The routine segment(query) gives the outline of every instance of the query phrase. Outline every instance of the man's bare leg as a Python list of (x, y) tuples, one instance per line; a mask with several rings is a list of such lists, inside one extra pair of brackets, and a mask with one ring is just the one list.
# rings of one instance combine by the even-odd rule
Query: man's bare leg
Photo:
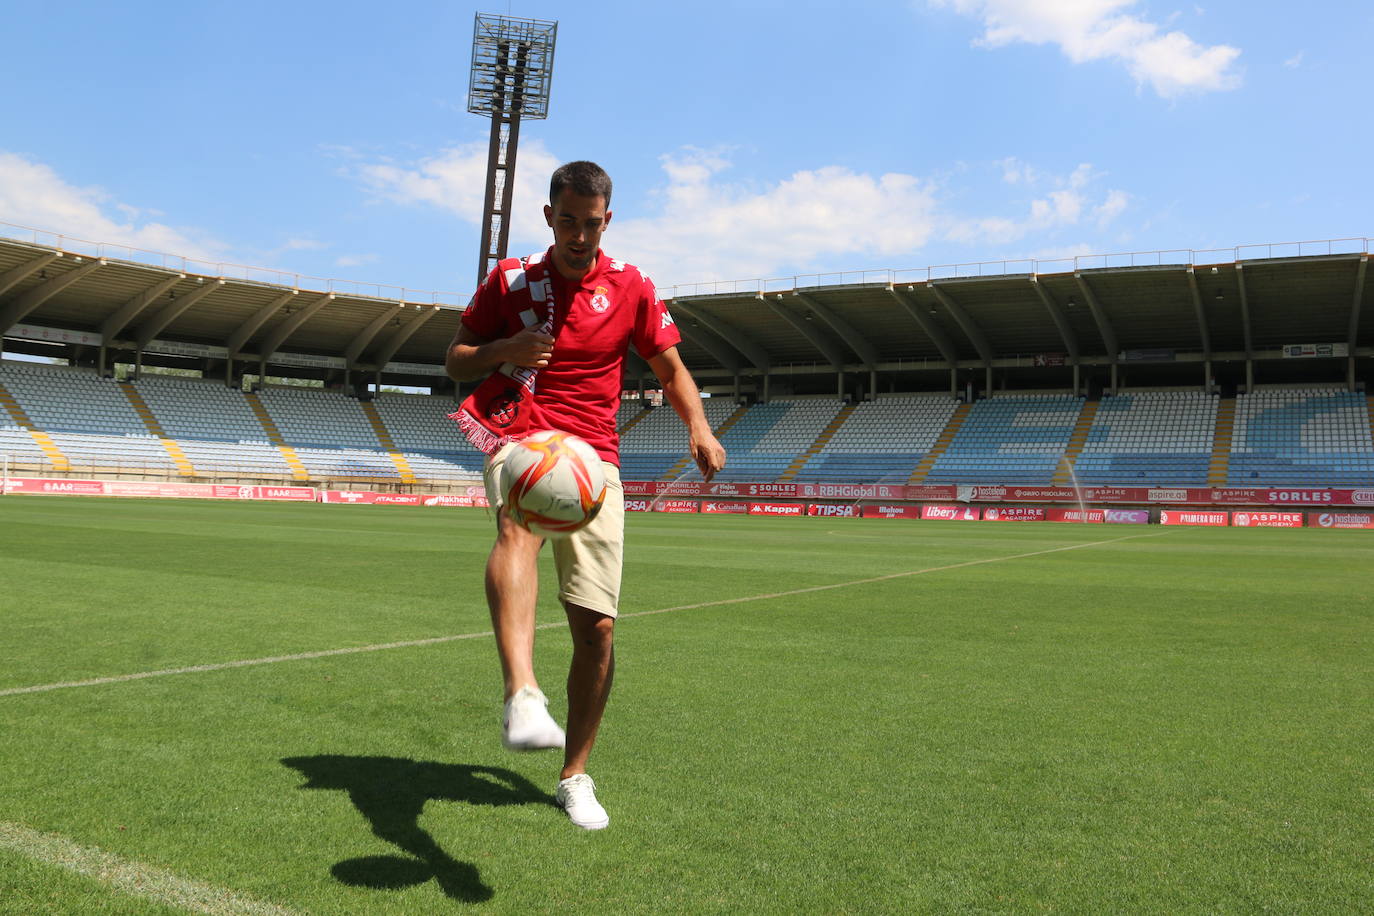
[(538, 577), (537, 558), (543, 540), (510, 520), (503, 508), (498, 515), (498, 535), (487, 562), (485, 583), (488, 603), (503, 674), (506, 700), (523, 686), (538, 687), (533, 670), (533, 654)]
[(586, 772), (586, 764), (594, 743), (612, 685), (614, 670), (613, 636), (614, 618), (574, 605), (567, 605), (566, 609), (573, 645), (573, 655), (568, 678), (568, 715), (565, 751), (565, 763), (559, 779)]

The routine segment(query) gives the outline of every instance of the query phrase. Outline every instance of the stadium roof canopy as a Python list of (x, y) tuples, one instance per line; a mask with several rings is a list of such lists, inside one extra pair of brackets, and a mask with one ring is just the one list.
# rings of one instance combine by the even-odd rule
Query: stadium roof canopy
[[(717, 388), (742, 386), (762, 392), (827, 393), (847, 390), (938, 390), (967, 382), (979, 388), (1078, 388), (1081, 373), (1107, 384), (1202, 384), (1229, 365), (1232, 385), (1265, 381), (1320, 381), (1355, 385), (1374, 350), (1374, 321), (1361, 315), (1374, 307), (1374, 272), (1368, 271), (1369, 238), (1203, 251), (1172, 251), (812, 276), (662, 289), (684, 337), (680, 352), (694, 375)], [(9, 351), (66, 355), (109, 372), (115, 361), (196, 367), (226, 377), (265, 366), (268, 374), (442, 386), (442, 359), (468, 297), (327, 280), (179, 258), (55, 237), (46, 245), (35, 238), (0, 238), (0, 330)], [(629, 365), (629, 386), (651, 374), (637, 358)]]

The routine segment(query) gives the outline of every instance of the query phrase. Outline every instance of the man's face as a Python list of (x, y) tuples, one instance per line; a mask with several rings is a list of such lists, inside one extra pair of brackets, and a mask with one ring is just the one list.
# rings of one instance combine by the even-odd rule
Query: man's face
[(579, 279), (586, 275), (594, 264), (602, 233), (611, 220), (612, 214), (606, 207), (605, 197), (599, 196), (583, 196), (565, 188), (554, 203), (543, 207), (547, 222), (554, 232), (554, 264), (564, 276), (570, 279)]

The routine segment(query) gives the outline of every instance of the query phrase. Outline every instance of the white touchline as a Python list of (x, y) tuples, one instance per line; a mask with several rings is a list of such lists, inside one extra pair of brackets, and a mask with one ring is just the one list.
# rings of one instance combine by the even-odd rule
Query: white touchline
[(34, 861), (58, 867), (99, 881), (126, 895), (173, 907), (214, 916), (293, 916), (293, 911), (243, 896), (226, 889), (188, 879), (162, 869), (128, 860), (98, 848), (81, 846), (59, 835), (37, 831), (19, 824), (0, 821), (0, 849), (9, 849)]
[[(0, 689), (0, 697), (44, 692), (62, 689), (97, 686), (174, 675), (208, 672), (385, 650), (426, 646), (462, 640), (483, 638), (494, 635), (491, 630), (477, 632), (363, 646), (333, 649), (175, 668), (57, 683)], [(1158, 537), (1168, 532), (1130, 535), (1093, 542), (1069, 545), (1013, 555), (988, 558), (803, 588), (619, 614), (619, 620), (689, 610), (766, 600), (850, 587), (974, 566), (1020, 559), (1148, 537)], [(536, 631), (566, 627), (566, 621), (538, 624)]]

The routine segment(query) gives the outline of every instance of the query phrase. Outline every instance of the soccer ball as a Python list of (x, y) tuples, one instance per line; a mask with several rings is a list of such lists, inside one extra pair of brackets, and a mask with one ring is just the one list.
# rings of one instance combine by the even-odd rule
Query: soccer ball
[(600, 510), (604, 501), (606, 485), (600, 457), (586, 441), (567, 433), (553, 430), (541, 430), (517, 441), (502, 465), (500, 485), (505, 507), (512, 520), (534, 533), (547, 538), (566, 537), (590, 523)]

